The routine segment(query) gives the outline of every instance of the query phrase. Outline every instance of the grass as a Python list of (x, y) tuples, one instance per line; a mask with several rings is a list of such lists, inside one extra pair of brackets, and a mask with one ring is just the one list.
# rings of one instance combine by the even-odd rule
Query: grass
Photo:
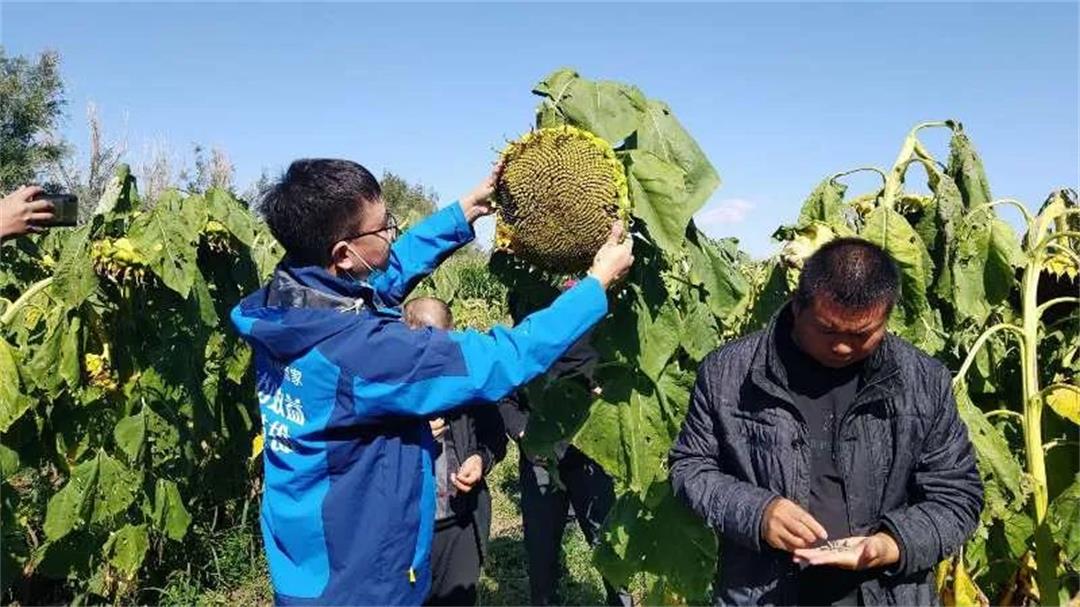
[[(203, 563), (192, 563), (188, 570), (180, 570), (172, 572), (163, 588), (156, 589), (161, 605), (207, 605), (222, 606), (271, 604), (272, 599), (266, 563), (257, 524), (237, 527), (203, 538), (211, 561)], [(518, 477), (518, 451), (512, 442), (505, 460), (495, 467), (488, 480), (493, 500), (493, 516), (489, 555), (479, 582), (479, 605), (523, 605), (529, 603), (527, 564), (523, 540)], [(557, 594), (566, 605), (600, 605), (605, 601), (601, 577), (591, 563), (591, 550), (575, 521), (567, 523), (563, 540), (564, 572)], [(202, 567), (201, 572), (193, 572), (190, 567)]]

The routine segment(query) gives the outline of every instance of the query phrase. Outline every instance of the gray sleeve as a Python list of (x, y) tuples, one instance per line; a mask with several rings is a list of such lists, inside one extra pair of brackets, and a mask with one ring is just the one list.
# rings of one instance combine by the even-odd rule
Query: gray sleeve
[(689, 409), (680, 433), (669, 454), (670, 477), (675, 494), (681, 499), (726, 541), (732, 541), (756, 551), (762, 550), (761, 524), (764, 511), (769, 502), (779, 496), (775, 493), (724, 473), (720, 462), (721, 450), (718, 437), (722, 436), (715, 408), (718, 403), (712, 396), (708, 379), (710, 365), (702, 363), (692, 395)]
[(960, 419), (951, 386), (951, 376), (943, 370), (937, 382), (937, 400), (934, 418), (923, 442), (923, 450), (917, 461), (911, 505), (888, 512), (883, 517), (883, 526), (896, 538), (901, 550), (901, 561), (888, 573), (898, 575), (905, 575), (928, 570), (960, 547), (975, 530), (983, 504), (983, 488), (976, 466), (975, 454), (965, 426)]

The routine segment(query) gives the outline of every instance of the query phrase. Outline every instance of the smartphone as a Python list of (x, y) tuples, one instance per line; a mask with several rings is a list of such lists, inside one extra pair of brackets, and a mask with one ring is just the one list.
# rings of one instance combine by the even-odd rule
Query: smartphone
[(52, 202), (54, 209), (54, 219), (46, 221), (40, 222), (40, 225), (54, 227), (69, 227), (77, 225), (78, 215), (78, 197), (72, 194), (43, 194), (36, 197), (35, 200), (46, 200)]

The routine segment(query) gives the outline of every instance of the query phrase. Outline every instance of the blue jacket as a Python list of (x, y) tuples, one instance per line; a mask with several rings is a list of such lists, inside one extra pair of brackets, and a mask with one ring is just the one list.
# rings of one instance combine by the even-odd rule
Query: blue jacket
[(422, 604), (430, 586), (429, 551), (433, 528), (435, 494), (432, 461), (433, 440), (425, 417), (476, 401), (496, 401), (544, 371), (607, 312), (607, 298), (598, 280), (587, 278), (512, 329), (497, 327), (488, 333), (407, 329), (395, 309), (418, 281), (474, 235), (458, 204), (452, 204), (411, 229), (393, 244), (389, 269), (363, 284), (339, 278), (318, 267), (279, 266), (269, 284), (242, 300), (231, 313), (232, 322), (253, 348), (258, 396), (263, 421), (265, 478), (261, 523), (276, 603), (334, 605), (375, 604)]

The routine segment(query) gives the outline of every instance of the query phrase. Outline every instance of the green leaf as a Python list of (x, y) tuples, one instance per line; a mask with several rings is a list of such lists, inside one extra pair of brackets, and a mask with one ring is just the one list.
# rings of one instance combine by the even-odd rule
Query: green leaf
[(1020, 511), (1011, 511), (1002, 520), (1004, 538), (1009, 548), (1010, 557), (1018, 560), (1032, 548), (1031, 540), (1034, 534), (1034, 522), (1029, 512), (1022, 510)]
[(169, 197), (164, 203), (168, 205), (170, 211), (184, 219), (186, 224), (190, 226), (197, 234), (205, 227), (209, 219), (209, 211), (206, 199), (203, 194), (190, 194), (186, 196), (177, 196)]
[(696, 210), (682, 203), (686, 193), (682, 169), (648, 152), (634, 150), (619, 154), (625, 164), (633, 215), (644, 222), (650, 235), (660, 249), (673, 254), (680, 250), (685, 239), (687, 225)]
[(791, 294), (786, 268), (781, 264), (778, 258), (774, 258), (766, 263), (760, 285), (755, 291), (753, 302), (749, 312), (749, 318), (746, 330), (751, 331), (760, 329), (766, 326), (772, 317), (784, 304)]
[(720, 345), (720, 331), (717, 326), (716, 319), (706, 303), (698, 301), (694, 296), (685, 306), (689, 308), (682, 320), (679, 341), (684, 351), (695, 361), (701, 360)]
[(56, 371), (66, 382), (69, 387), (76, 388), (81, 385), (82, 356), (81, 351), (81, 316), (73, 315), (71, 319), (61, 341), (60, 364)]
[(655, 313), (650, 321), (642, 301), (642, 312), (639, 316), (639, 329), (638, 334), (641, 344), (641, 350), (638, 362), (638, 369), (652, 380), (657, 381), (662, 371), (679, 346), (684, 328), (677, 308), (672, 300), (667, 300)]
[(147, 421), (144, 408), (140, 413), (123, 418), (116, 425), (114, 431), (114, 439), (117, 445), (132, 463), (141, 459), (146, 444), (147, 426)]
[(254, 220), (250, 212), (226, 190), (219, 188), (212, 188), (205, 193), (206, 206), (209, 217), (221, 223), (242, 243), (249, 247), (253, 245), (255, 234)]
[(1050, 525), (1052, 535), (1055, 541), (1062, 550), (1065, 558), (1074, 570), (1080, 569), (1080, 517), (1080, 479), (1077, 479), (1054, 499), (1049, 506), (1047, 519)]
[(916, 225), (916, 230), (925, 243), (937, 270), (937, 274), (933, 290), (939, 299), (950, 304), (953, 298), (952, 257), (955, 248), (951, 246), (954, 241), (958, 222), (962, 220), (963, 212), (963, 203), (961, 195), (954, 181), (943, 174), (934, 179), (935, 172), (930, 181), (930, 186), (934, 194), (930, 209), (926, 211), (926, 218)]
[(20, 458), (18, 452), (0, 443), (0, 481), (5, 481), (20, 470), (21, 466)]
[(155, 487), (154, 500), (154, 508), (152, 520), (154, 527), (171, 539), (178, 541), (183, 539), (191, 522), (191, 517), (184, 505), (176, 483), (170, 480), (158, 479)]
[(241, 385), (244, 377), (250, 365), (252, 353), (251, 348), (245, 343), (235, 338), (231, 340), (231, 348), (228, 356), (225, 361), (225, 368), (226, 378), (235, 384)]
[(930, 309), (928, 291), (933, 279), (933, 263), (922, 240), (903, 216), (885, 206), (874, 209), (867, 217), (860, 236), (884, 248), (896, 263), (901, 275), (901, 291), (897, 309), (891, 319), (890, 328), (925, 351), (935, 354), (944, 344), (941, 334), (940, 312)]
[(141, 567), (149, 547), (149, 540), (146, 524), (138, 525), (127, 524), (114, 533), (108, 543), (108, 556), (110, 563), (116, 567), (122, 574), (129, 578), (133, 577)]
[(284, 252), (282, 247), (274, 238), (264, 224), (258, 224), (262, 227), (257, 230), (250, 251), (252, 260), (256, 266), (260, 282), (268, 279), (283, 256)]
[(746, 304), (751, 289), (746, 279), (733, 262), (729, 260), (709, 238), (698, 230), (695, 226), (691, 225), (687, 232), (687, 251), (690, 262), (690, 281), (694, 284), (703, 286), (707, 293), (706, 302), (713, 314), (718, 318), (728, 318)]
[(843, 201), (848, 186), (829, 177), (817, 185), (805, 201), (801, 209), (798, 221), (799, 226), (814, 221), (825, 223), (831, 225), (838, 223), (843, 223)]
[(86, 579), (90, 577), (92, 563), (102, 547), (102, 541), (99, 536), (86, 531), (75, 531), (56, 541), (49, 541), (36, 550), (31, 560), (35, 563), (33, 568), (34, 572), (49, 577), (60, 579)]
[(676, 165), (683, 170), (686, 195), (677, 204), (691, 216), (700, 209), (720, 184), (720, 177), (694, 139), (676, 119), (667, 105), (659, 101), (649, 100), (647, 108), (647, 116), (629, 143), (632, 149), (649, 152), (670, 164)]
[(714, 533), (673, 495), (668, 482), (657, 482), (650, 487), (645, 500), (634, 494), (621, 494), (609, 513), (601, 533), (603, 540), (594, 553), (594, 563), (608, 581), (617, 586), (627, 586), (636, 573), (645, 572), (658, 576), (661, 583), (678, 594), (683, 601), (694, 601), (704, 597), (716, 571), (717, 545)]
[(22, 392), (20, 384), (20, 374), (14, 350), (5, 339), (0, 338), (0, 432), (6, 432), (14, 422), (21, 418), (32, 406), (33, 401)]
[(25, 377), (29, 377), (50, 394), (55, 396), (63, 382), (74, 388), (81, 385), (81, 321), (78, 315), (68, 315), (63, 308), (58, 307), (50, 313), (46, 323), (47, 328), (46, 337), (26, 366)]
[(528, 404), (531, 410), (527, 430), (521, 445), (525, 452), (531, 456), (543, 456), (553, 461), (557, 461), (557, 455), (552, 448), (560, 442), (569, 442), (580, 429), (589, 416), (591, 405), (596, 398), (581, 377), (561, 379), (550, 381), (545, 375), (526, 386), (525, 392)]
[(559, 123), (550, 114), (552, 108), (568, 123), (589, 131), (606, 140), (613, 145), (617, 145), (634, 132), (644, 118), (646, 102), (645, 97), (637, 87), (609, 81), (595, 81), (583, 79), (573, 70), (564, 68), (553, 72), (534, 87), (533, 93), (544, 97), (538, 117), (542, 127)]
[(632, 370), (619, 367), (597, 370), (598, 380), (602, 393), (590, 408), (588, 418), (574, 437), (573, 444), (604, 468), (619, 487), (642, 494), (656, 478), (662, 475), (662, 468), (671, 442), (655, 390), (649, 381)]
[(976, 451), (978, 467), (985, 482), (992, 482), (1001, 486), (1010, 493), (1014, 506), (1019, 506), (1026, 498), (1021, 481), (1023, 474), (1022, 469), (1004, 435), (986, 419), (985, 415), (970, 401), (965, 384), (960, 382), (953, 388), (960, 417), (967, 426), (970, 439)]
[(94, 458), (75, 467), (67, 484), (49, 500), (45, 516), (44, 530), (49, 541), (56, 541), (75, 529), (83, 528), (89, 523), (98, 523), (118, 514), (127, 508), (134, 500), (138, 484), (138, 475), (100, 450)]
[(103, 215), (109, 213), (122, 213), (132, 210), (138, 197), (135, 188), (135, 178), (131, 176), (129, 164), (119, 164), (113, 177), (110, 179), (96, 205), (93, 215)]
[(967, 217), (958, 227), (952, 244), (953, 250), (951, 257), (952, 297), (959, 322), (973, 320), (978, 324), (984, 323), (992, 308), (1004, 302), (1016, 284), (1015, 269), (1023, 265), (1024, 257), (1018, 239), (1010, 226), (983, 210)]
[(787, 274), (789, 289), (794, 290), (798, 282), (798, 277), (807, 259), (826, 243), (843, 235), (829, 225), (818, 221), (812, 221), (793, 227), (782, 227), (775, 232), (774, 238), (780, 237), (786, 241), (780, 252), (780, 258), (783, 264), (791, 270)]
[(214, 298), (209, 289), (209, 284), (200, 270), (196, 267), (193, 272), (192, 277), (192, 303), (198, 314), (199, 320), (205, 325), (209, 327), (215, 327), (220, 323), (220, 319), (215, 308), (215, 303)]
[[(135, 248), (146, 257), (148, 266), (166, 285), (186, 299), (194, 283), (194, 276), (198, 269), (196, 263), (197, 255), (198, 225), (199, 209), (201, 205), (205, 216), (205, 207), (200, 198), (184, 200), (177, 191), (166, 191), (154, 208), (138, 216), (132, 223), (128, 235)], [(181, 208), (190, 208), (194, 210), (182, 213), (174, 211)]]
[(897, 264), (901, 273), (902, 293), (902, 305), (909, 310), (920, 312), (928, 308), (927, 291), (932, 279), (932, 269), (927, 251), (922, 241), (902, 215), (886, 207), (878, 207), (868, 215), (860, 234), (865, 239), (877, 244), (887, 251)]
[(691, 393), (696, 377), (694, 373), (683, 370), (673, 363), (666, 367), (657, 385), (662, 411), (667, 420), (669, 439), (673, 443), (680, 430), (690, 403)]
[(1074, 385), (1064, 384), (1056, 384), (1047, 388), (1046, 403), (1060, 416), (1071, 421), (1076, 424), (1080, 424), (1080, 388)]
[(98, 279), (90, 259), (91, 236), (98, 222), (91, 222), (75, 229), (66, 238), (54, 275), (54, 280), (50, 288), (51, 294), (71, 309), (80, 305), (97, 289)]
[(955, 182), (959, 188), (964, 205), (969, 209), (987, 203), (992, 200), (988, 181), (980, 158), (969, 138), (963, 131), (961, 123), (950, 121), (950, 128), (954, 131), (950, 143), (950, 153), (948, 165), (946, 172)]

